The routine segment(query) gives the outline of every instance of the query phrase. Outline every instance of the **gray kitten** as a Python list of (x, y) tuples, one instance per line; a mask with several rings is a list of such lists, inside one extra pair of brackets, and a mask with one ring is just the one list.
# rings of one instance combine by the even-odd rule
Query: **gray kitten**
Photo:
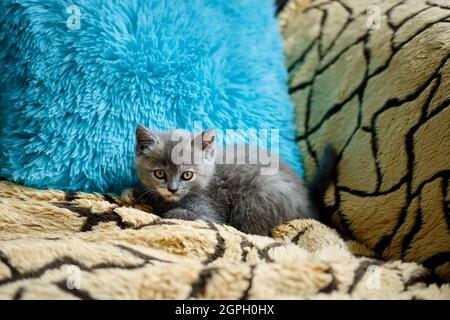
[[(265, 166), (258, 162), (254, 164), (248, 164), (248, 153), (244, 164), (237, 164), (235, 155), (233, 164), (224, 164), (224, 161), (218, 161), (213, 130), (209, 130), (197, 135), (181, 130), (158, 133), (151, 131), (139, 125), (136, 131), (136, 168), (143, 188), (134, 198), (144, 198), (146, 203), (152, 206), (155, 213), (165, 218), (173, 218), (187, 220), (202, 220), (222, 224), (227, 224), (247, 233), (262, 235), (268, 235), (272, 228), (290, 220), (301, 218), (317, 218), (317, 209), (311, 204), (308, 193), (299, 177), (286, 165), (280, 162), (278, 171), (272, 175), (261, 175), (261, 169)], [(223, 155), (230, 151), (235, 146), (229, 146), (224, 149)], [(193, 161), (197, 155), (201, 161)], [(185, 155), (188, 149), (188, 157), (180, 158)], [(177, 154), (176, 150), (184, 150)], [(242, 145), (248, 149), (248, 145)]]

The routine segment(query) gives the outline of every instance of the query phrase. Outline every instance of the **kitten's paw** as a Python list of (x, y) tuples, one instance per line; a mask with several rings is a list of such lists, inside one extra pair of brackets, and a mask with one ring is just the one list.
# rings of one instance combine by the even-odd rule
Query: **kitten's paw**
[(134, 197), (134, 189), (130, 188), (124, 190), (121, 195), (121, 205), (125, 206), (129, 206), (133, 207), (136, 205), (136, 201)]
[(220, 218), (208, 215), (202, 215), (198, 217), (197, 220), (199, 220), (203, 221), (207, 223), (222, 224), (226, 223), (221, 219)]
[(142, 201), (139, 201), (139, 194), (135, 192), (137, 191), (135, 189), (129, 188), (130, 189), (125, 189), (122, 193), (120, 199), (120, 204), (121, 206), (134, 208), (139, 210), (147, 212), (152, 213), (153, 211), (152, 207), (148, 204)]
[(150, 204), (146, 203), (142, 196), (142, 192), (138, 189), (134, 189), (130, 188), (129, 189), (125, 189), (122, 193), (120, 197), (119, 205), (125, 207), (133, 208), (139, 210), (150, 213), (154, 213), (153, 209)]

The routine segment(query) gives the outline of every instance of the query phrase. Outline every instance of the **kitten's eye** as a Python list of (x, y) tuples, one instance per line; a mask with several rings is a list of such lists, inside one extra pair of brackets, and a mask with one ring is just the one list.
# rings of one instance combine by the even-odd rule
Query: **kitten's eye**
[(164, 170), (158, 169), (157, 169), (153, 171), (154, 176), (158, 179), (164, 179), (166, 175)]
[(183, 180), (188, 180), (192, 179), (193, 175), (193, 172), (191, 171), (187, 171), (183, 172), (181, 177), (182, 177)]

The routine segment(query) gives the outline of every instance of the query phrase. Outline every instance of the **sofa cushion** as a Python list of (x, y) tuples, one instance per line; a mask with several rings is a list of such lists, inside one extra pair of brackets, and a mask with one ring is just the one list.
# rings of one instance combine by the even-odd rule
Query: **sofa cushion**
[(203, 128), (240, 129), (243, 137), (249, 128), (280, 129), (280, 154), (301, 175), (300, 157), (294, 139), (293, 107), (287, 91), (287, 78), (280, 34), (273, 0), (220, 1), (196, 0), (82, 1), (75, 7), (62, 0), (3, 0), (0, 4), (0, 150), (1, 175), (8, 179), (43, 188), (109, 192), (119, 192), (136, 182), (134, 171), (134, 131), (138, 122), (157, 131), (177, 128), (196, 129), (195, 122), (200, 121)]
[(281, 14), (289, 74), (290, 94), (296, 105), (297, 140), (304, 159), (306, 180), (310, 180), (315, 171), (318, 159), (326, 143), (331, 143), (338, 152), (338, 164), (336, 177), (324, 199), (328, 214), (333, 214), (334, 225), (345, 235), (363, 242), (379, 256), (388, 259), (401, 259), (420, 262), (432, 269), (441, 277), (450, 280), (450, 106), (450, 8), (446, 1), (305, 1), (291, 0)]

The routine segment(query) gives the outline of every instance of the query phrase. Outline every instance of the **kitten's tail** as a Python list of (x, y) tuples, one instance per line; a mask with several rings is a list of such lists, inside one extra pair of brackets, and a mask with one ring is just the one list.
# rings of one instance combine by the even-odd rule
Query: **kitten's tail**
[(324, 148), (322, 156), (319, 162), (316, 174), (313, 179), (310, 186), (310, 198), (313, 204), (313, 208), (314, 214), (321, 222), (328, 224), (330, 218), (324, 212), (325, 205), (324, 204), (323, 198), (328, 186), (332, 180), (335, 172), (336, 166), (336, 152), (330, 144), (326, 144)]

